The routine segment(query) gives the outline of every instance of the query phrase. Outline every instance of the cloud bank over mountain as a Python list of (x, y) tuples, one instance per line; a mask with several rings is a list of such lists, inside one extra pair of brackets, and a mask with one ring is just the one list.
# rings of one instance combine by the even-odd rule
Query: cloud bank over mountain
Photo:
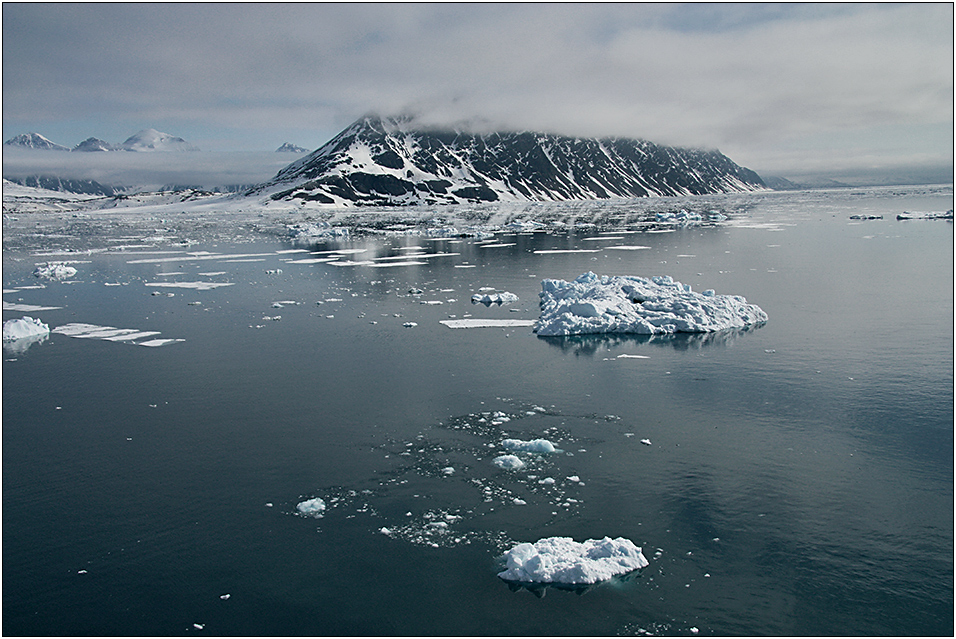
[(805, 171), (952, 164), (953, 62), (953, 6), (949, 4), (858, 5), (430, 4), (183, 4), (53, 5), (8, 3), (3, 6), (4, 125), (7, 135), (35, 130), (72, 146), (89, 136), (111, 140), (149, 125), (177, 134), (206, 150), (272, 150), (285, 141), (316, 149), (361, 114), (414, 112), (436, 124), (466, 123), (483, 130), (536, 130), (583, 137), (627, 136), (673, 145), (714, 147), (757, 171)]

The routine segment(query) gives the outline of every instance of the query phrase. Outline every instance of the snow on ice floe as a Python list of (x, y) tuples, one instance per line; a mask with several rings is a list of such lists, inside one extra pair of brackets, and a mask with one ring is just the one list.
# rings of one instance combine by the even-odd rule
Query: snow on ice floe
[(172, 343), (186, 341), (179, 338), (157, 338), (145, 341), (135, 342), (138, 340), (159, 335), (160, 331), (141, 331), (137, 329), (126, 329), (82, 323), (69, 323), (55, 328), (50, 332), (76, 338), (91, 339), (99, 339), (107, 341), (120, 341), (127, 342), (142, 346), (153, 347), (163, 346)]
[(464, 319), (455, 319), (441, 320), (438, 322), (449, 328), (455, 329), (470, 328), (495, 328), (518, 327), (531, 327), (535, 325), (535, 320), (499, 319), (489, 319), (468, 318)]
[(649, 563), (642, 553), (642, 549), (629, 540), (621, 537), (614, 539), (607, 537), (600, 540), (590, 539), (579, 543), (568, 537), (552, 537), (539, 540), (534, 543), (521, 543), (504, 554), (507, 569), (497, 574), (502, 580), (515, 582), (576, 585), (593, 584), (646, 567)]
[(612, 333), (628, 333), (653, 335), (683, 332), (694, 333), (713, 332), (731, 328), (742, 328), (768, 321), (764, 311), (741, 296), (717, 295), (711, 289), (699, 294), (668, 276), (660, 276), (649, 279), (633, 276), (601, 276), (589, 271), (572, 282), (552, 279), (543, 280), (540, 296), (540, 314), (535, 330), (539, 336), (551, 336)]
[(62, 309), (62, 307), (56, 306), (43, 306), (18, 303), (11, 303), (4, 300), (2, 303), (2, 311), (23, 312), (36, 312)]
[(9, 320), (3, 323), (2, 336), (3, 343), (16, 341), (21, 339), (32, 338), (49, 334), (50, 330), (49, 326), (40, 320), (27, 316), (17, 319)]
[(62, 262), (51, 262), (38, 265), (32, 274), (37, 277), (52, 280), (65, 280), (73, 277), (77, 274), (77, 269)]

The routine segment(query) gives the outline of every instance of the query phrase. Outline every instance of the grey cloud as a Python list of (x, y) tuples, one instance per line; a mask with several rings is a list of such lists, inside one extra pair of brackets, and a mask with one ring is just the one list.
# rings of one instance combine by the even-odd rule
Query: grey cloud
[(242, 129), (321, 129), (331, 135), (367, 110), (388, 113), (416, 108), (430, 122), (482, 121), (493, 127), (547, 130), (575, 135), (643, 137), (666, 143), (718, 147), (749, 165), (772, 159), (775, 149), (838, 132), (857, 131), (869, 150), (879, 153), (878, 126), (952, 126), (953, 100), (953, 5), (733, 5), (342, 4), (4, 5), (4, 121), (113, 118), (138, 119), (137, 128), (170, 119), (196, 129), (205, 127), (241, 138)]

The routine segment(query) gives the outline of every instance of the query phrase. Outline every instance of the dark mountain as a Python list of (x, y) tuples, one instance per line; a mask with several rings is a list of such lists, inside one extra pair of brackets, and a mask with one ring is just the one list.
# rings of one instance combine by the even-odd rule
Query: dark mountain
[(355, 122), (325, 145), (281, 170), (272, 180), (254, 189), (249, 193), (267, 193), (274, 199), (296, 199), (330, 204), (382, 206), (502, 201), (552, 201), (704, 194), (761, 190), (767, 187), (755, 172), (739, 166), (718, 151), (668, 147), (641, 140), (618, 138), (586, 139), (531, 132), (515, 132), (480, 134), (449, 130), (433, 130), (416, 127), (411, 119), (368, 116)]
[(4, 142), (4, 145), (15, 146), (27, 148), (47, 150), (70, 151), (68, 147), (54, 143), (38, 133), (27, 133), (18, 135)]
[(303, 147), (298, 146), (289, 142), (286, 142), (276, 149), (276, 152), (307, 153), (309, 150)]
[(10, 181), (24, 186), (40, 188), (55, 191), (83, 194), (111, 196), (118, 192), (110, 186), (103, 185), (93, 180), (59, 178), (54, 176), (31, 176), (24, 178), (4, 177)]

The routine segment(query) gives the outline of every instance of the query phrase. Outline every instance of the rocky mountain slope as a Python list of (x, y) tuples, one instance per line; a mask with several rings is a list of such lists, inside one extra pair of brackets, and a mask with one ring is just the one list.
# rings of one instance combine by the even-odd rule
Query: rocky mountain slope
[(366, 116), (351, 125), (325, 145), (281, 170), (272, 180), (251, 190), (250, 194), (267, 194), (273, 199), (295, 199), (342, 206), (386, 206), (501, 201), (552, 201), (723, 193), (761, 190), (767, 187), (755, 172), (739, 166), (718, 151), (669, 147), (642, 140), (619, 138), (586, 139), (534, 132), (512, 132), (481, 134), (449, 130), (432, 130), (416, 127), (412, 119)]

